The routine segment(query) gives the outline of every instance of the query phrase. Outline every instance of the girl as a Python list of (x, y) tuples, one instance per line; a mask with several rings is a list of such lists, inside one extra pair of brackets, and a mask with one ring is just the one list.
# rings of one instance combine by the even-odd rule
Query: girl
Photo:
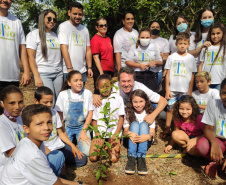
[(201, 122), (202, 116), (199, 111), (199, 108), (195, 100), (192, 96), (186, 95), (184, 95), (175, 103), (173, 113), (173, 117), (175, 126), (175, 130), (172, 133), (172, 138), (169, 145), (165, 148), (165, 152), (167, 153), (172, 149), (174, 144), (176, 143), (183, 148), (185, 153), (189, 153), (191, 155), (199, 156), (195, 148), (198, 140), (199, 139), (203, 136), (203, 131), (204, 123)]
[(147, 169), (145, 160), (147, 151), (148, 149), (148, 145), (152, 143), (153, 142), (153, 138), (155, 135), (155, 121), (150, 125), (149, 125), (144, 121), (143, 121), (146, 115), (150, 114), (153, 110), (151, 103), (146, 93), (142, 90), (136, 90), (131, 93), (131, 94), (127, 104), (125, 121), (123, 126), (124, 128), (124, 135), (129, 135), (128, 159), (125, 170), (125, 173), (130, 174), (134, 174), (135, 172), (135, 161), (137, 157), (137, 168), (138, 174), (144, 175), (147, 174)]
[(135, 80), (142, 83), (155, 92), (157, 92), (158, 74), (158, 66), (162, 66), (163, 63), (160, 54), (159, 50), (155, 44), (155, 43), (150, 41), (151, 35), (150, 31), (148, 28), (144, 28), (140, 30), (140, 31), (137, 43), (136, 45), (131, 46), (127, 56), (126, 63), (126, 65), (133, 67), (134, 67), (135, 73)]
[(56, 103), (55, 108), (58, 112), (61, 118), (65, 125), (65, 129), (68, 136), (71, 141), (76, 137), (79, 148), (81, 152), (88, 156), (90, 148), (90, 135), (89, 131), (84, 129), (88, 128), (88, 124), (90, 124), (92, 120), (93, 110), (93, 102), (92, 93), (88, 90), (83, 88), (83, 79), (82, 74), (78, 71), (73, 70), (68, 73), (67, 78), (63, 86), (63, 88), (58, 97)]
[[(121, 135), (122, 126), (124, 121), (124, 116), (125, 112), (124, 107), (124, 103), (122, 97), (114, 93), (111, 93), (111, 78), (110, 76), (106, 74), (101, 74), (97, 79), (96, 85), (100, 92), (100, 93), (102, 100), (102, 105), (99, 107), (95, 107), (93, 114), (93, 120), (92, 125), (96, 127), (98, 126), (99, 133), (95, 133), (95, 136), (102, 135), (104, 131), (105, 133), (106, 131), (106, 139), (108, 139), (108, 142), (112, 144), (112, 148), (108, 150), (112, 162), (116, 163), (119, 159), (120, 149), (120, 139), (116, 140), (116, 137), (120, 137)], [(102, 112), (104, 107), (107, 103), (110, 103), (110, 113), (113, 112), (113, 114), (112, 115), (108, 114), (107, 117), (110, 116), (110, 125), (115, 125), (107, 130), (106, 123), (101, 120), (105, 116)], [(99, 156), (91, 156), (91, 154), (97, 150), (95, 145), (102, 145), (103, 141), (99, 138), (92, 140), (90, 152), (90, 161), (94, 162), (98, 160)], [(116, 121), (111, 121), (113, 119)], [(112, 135), (110, 139), (110, 134)]]
[(188, 22), (185, 16), (181, 15), (179, 16), (175, 19), (174, 26), (174, 33), (170, 36), (169, 43), (169, 49), (171, 54), (177, 51), (177, 48), (175, 44), (176, 40), (176, 36), (177, 36), (179, 32), (185, 32), (189, 34), (190, 36), (190, 45), (188, 51), (189, 49), (189, 53), (190, 51), (195, 49), (195, 45), (194, 40), (195, 39), (194, 35), (191, 34), (189, 29), (188, 26)]
[(211, 177), (216, 177), (218, 168), (220, 167), (220, 164), (224, 164), (222, 166), (222, 170), (226, 171), (226, 160), (224, 156), (226, 155), (226, 134), (225, 130), (226, 126), (226, 79), (224, 79), (221, 84), (220, 89), (220, 95), (221, 99), (213, 99), (208, 102), (206, 109), (203, 116), (202, 122), (205, 123), (204, 130), (204, 136), (206, 137), (202, 137), (197, 143), (197, 150), (200, 155), (208, 159), (210, 162), (205, 168), (205, 174), (206, 174)]
[(128, 51), (132, 45), (136, 45), (137, 40), (138, 38), (138, 34), (137, 30), (133, 29), (134, 23), (134, 15), (130, 12), (126, 12), (122, 18), (123, 28), (119, 29), (115, 34), (113, 40), (114, 46), (114, 50), (116, 62), (117, 70), (119, 71), (121, 67), (125, 67), (126, 65), (125, 63)]
[(226, 40), (226, 29), (224, 25), (220, 23), (216, 23), (211, 26), (211, 27), (207, 36), (207, 41), (210, 41), (212, 45), (208, 47), (202, 49), (202, 51), (200, 55), (200, 64), (198, 70), (198, 72), (205, 71), (209, 72), (212, 76), (210, 88), (214, 88), (220, 90), (220, 84), (225, 77), (226, 62), (225, 61)]
[(105, 18), (100, 18), (96, 20), (96, 24), (95, 29), (96, 27), (97, 32), (91, 40), (90, 44), (94, 62), (93, 66), (94, 90), (94, 94), (99, 94), (98, 90), (95, 85), (97, 77), (101, 74), (109, 74), (112, 78), (114, 74), (114, 68), (113, 53), (113, 49), (110, 38), (106, 36), (106, 31), (107, 33), (108, 27), (107, 22)]
[(59, 93), (62, 87), (63, 81), (62, 64), (61, 60), (61, 56), (60, 45), (56, 34), (51, 31), (56, 25), (56, 14), (53, 10), (47, 9), (42, 12), (39, 17), (39, 22), (38, 27), (39, 29), (34, 30), (29, 33), (26, 38), (26, 46), (28, 54), (29, 59), (29, 63), (34, 76), (35, 84), (36, 87), (46, 86), (50, 88), (54, 93), (54, 104)]

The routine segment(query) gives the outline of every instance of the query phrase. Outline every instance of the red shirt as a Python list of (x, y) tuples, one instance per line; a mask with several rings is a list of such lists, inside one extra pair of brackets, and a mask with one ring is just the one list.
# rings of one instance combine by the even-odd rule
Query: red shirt
[(104, 72), (105, 71), (110, 71), (114, 72), (114, 68), (113, 53), (113, 47), (111, 41), (112, 40), (108, 37), (102, 37), (96, 34), (91, 40), (90, 42), (92, 54), (99, 54), (99, 57), (101, 61), (101, 66)]

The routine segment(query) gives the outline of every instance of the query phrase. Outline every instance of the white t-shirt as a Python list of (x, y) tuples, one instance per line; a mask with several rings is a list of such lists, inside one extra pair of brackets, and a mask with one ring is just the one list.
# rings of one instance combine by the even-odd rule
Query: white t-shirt
[[(136, 121), (140, 122), (139, 123), (143, 122), (144, 118), (147, 114), (145, 110), (140, 114), (136, 113), (135, 112)], [(124, 120), (123, 128), (129, 127), (130, 126), (129, 122), (125, 119)], [(154, 130), (155, 126), (155, 122), (154, 120), (150, 126), (149, 124), (149, 128), (153, 128)]]
[[(88, 29), (84, 26), (80, 24), (79, 25), (78, 27), (73, 26), (69, 21), (65, 21), (59, 25), (57, 33), (58, 33), (58, 38), (60, 42), (60, 44), (63, 44), (68, 45), (68, 50), (72, 64), (74, 70), (78, 70), (81, 74), (86, 72), (86, 47), (91, 45), (90, 44), (90, 39)], [(67, 74), (67, 69), (64, 60), (63, 67), (63, 72)]]
[(170, 70), (169, 83), (169, 90), (172, 91), (187, 93), (189, 89), (190, 81), (191, 81), (192, 73), (197, 72), (196, 63), (195, 59), (191, 54), (187, 53), (186, 56), (181, 56), (176, 52), (172, 54), (168, 57), (168, 58), (165, 65), (165, 69), (169, 69)]
[(57, 180), (57, 178), (53, 171), (50, 167), (46, 157), (45, 152), (44, 144), (41, 145), (40, 149), (29, 139), (27, 138), (23, 138), (15, 150), (10, 157), (6, 165), (5, 165), (1, 175), (0, 182), (1, 185), (7, 185), (11, 184), (18, 185), (53, 185)]
[[(196, 49), (202, 45), (202, 43), (203, 45), (206, 40), (208, 33), (202, 33), (202, 40), (197, 43), (196, 44), (196, 48), (194, 49)], [(197, 70), (200, 63), (200, 57), (201, 51), (198, 56), (197, 58), (196, 56), (196, 60)]]
[(213, 132), (214, 132), (216, 136), (226, 139), (226, 110), (223, 104), (221, 99), (211, 99), (207, 104), (207, 106), (202, 119), (202, 122), (208, 125), (214, 126)]
[(156, 103), (158, 103), (160, 99), (160, 95), (155, 92), (154, 92), (143, 84), (139, 82), (135, 81), (134, 84), (133, 88), (129, 94), (124, 93), (124, 92), (120, 87), (120, 86), (119, 82), (115, 82), (114, 85), (120, 88), (117, 91), (113, 86), (112, 91), (112, 92), (116, 93), (122, 97), (125, 105), (126, 105), (127, 101), (128, 101), (130, 93), (134, 91), (135, 90), (140, 89), (144, 91), (148, 96), (151, 102)]
[(47, 56), (47, 59), (44, 58), (42, 54), (41, 47), (41, 41), (39, 35), (39, 30), (37, 29), (32, 31), (26, 36), (26, 48), (32, 49), (36, 51), (36, 54), (35, 59), (38, 71), (38, 72), (45, 73), (54, 73), (62, 71), (62, 67), (61, 56), (60, 46), (59, 41), (56, 34), (54, 32), (46, 33)]
[(214, 62), (214, 60), (219, 50), (220, 46), (215, 46), (211, 45), (213, 46), (208, 47), (206, 53), (205, 50), (207, 48), (203, 48), (200, 55), (200, 62), (204, 62), (202, 70), (210, 73), (212, 78), (211, 79), (211, 84), (220, 84), (226, 76), (226, 56), (225, 56), (223, 61), (223, 50), (222, 48), (218, 56), (218, 57)]
[[(116, 110), (112, 115), (111, 117), (110, 115), (110, 120), (114, 120), (117, 119), (117, 121), (114, 121), (110, 122), (110, 125), (115, 125), (115, 126), (107, 130), (107, 134), (108, 133), (112, 132), (110, 133), (114, 134), (117, 128), (118, 124), (119, 116), (124, 116), (125, 114), (124, 103), (122, 97), (116, 94), (112, 94), (107, 98), (102, 99), (102, 105), (99, 107), (95, 107), (93, 113), (93, 120), (97, 120), (97, 125), (100, 126), (98, 129), (100, 132), (100, 133), (105, 132), (107, 127), (106, 126), (105, 122), (101, 120), (98, 119), (103, 118), (104, 118), (104, 114), (102, 113), (103, 109), (106, 104), (106, 103), (110, 102), (110, 112), (112, 112), (115, 110)], [(108, 138), (108, 137), (109, 136), (105, 137)]]
[[(67, 90), (61, 91), (57, 99), (55, 107), (55, 110), (59, 112), (63, 112), (63, 117), (64, 121), (68, 112), (69, 104), (68, 94)], [(86, 89), (84, 89), (84, 96), (83, 109), (84, 117), (86, 118), (88, 114), (89, 111), (93, 111), (94, 108), (93, 103), (93, 99), (92, 92)], [(70, 88), (71, 98), (71, 99), (79, 101), (83, 100), (82, 97), (82, 92), (78, 93), (73, 93)]]
[[(177, 52), (177, 48), (175, 44), (176, 42), (176, 38), (174, 41), (173, 36), (173, 34), (172, 34), (169, 39), (169, 49), (171, 54), (174, 54), (172, 53)], [(193, 34), (191, 34), (190, 39), (190, 47), (189, 45), (188, 50), (195, 50), (196, 48), (196, 44), (194, 43), (195, 37)]]
[(126, 66), (125, 62), (127, 57), (127, 54), (129, 50), (132, 45), (136, 45), (136, 43), (138, 39), (138, 34), (137, 30), (134, 29), (130, 32), (125, 31), (124, 28), (122, 28), (117, 31), (116, 32), (113, 39), (114, 53), (121, 53), (121, 66), (124, 67)]
[(62, 127), (62, 123), (59, 115), (57, 111), (51, 108), (52, 116), (52, 121), (53, 129), (51, 134), (48, 140), (46, 141), (44, 141), (44, 145), (51, 151), (63, 148), (65, 145), (61, 140), (57, 133), (57, 129)]
[[(153, 39), (152, 40), (156, 45), (158, 48), (161, 53), (162, 51), (162, 54), (166, 53), (170, 53), (169, 46), (169, 41), (166, 39), (161, 37), (157, 37), (159, 38)], [(156, 67), (157, 71), (160, 72), (162, 71), (162, 66), (158, 66), (160, 67)]]
[(25, 37), (22, 25), (20, 20), (13, 16), (12, 14), (8, 13), (8, 17), (4, 17), (0, 16), (0, 68), (0, 81), (9, 81), (7, 82), (14, 81), (20, 81), (20, 76), (19, 57), (20, 57), (19, 50), (19, 46), (21, 45), (25, 45)]
[[(160, 55), (160, 52), (158, 48), (154, 42), (150, 42), (150, 43), (148, 46), (144, 47), (140, 45), (136, 49), (136, 45), (132, 45), (130, 48), (129, 52), (128, 52), (126, 61), (132, 61), (136, 63), (140, 63), (148, 65), (147, 64), (151, 61), (162, 61), (162, 59)], [(155, 64), (155, 66), (148, 68), (147, 67), (147, 71), (149, 68), (149, 70), (154, 72), (158, 72), (158, 66), (157, 68)], [(134, 68), (135, 71), (143, 71), (142, 69), (138, 68)]]
[[(215, 89), (213, 89), (209, 88), (209, 91), (207, 93), (203, 94), (202, 94), (197, 90), (193, 92), (192, 91), (192, 95), (195, 99), (198, 105), (207, 105), (208, 101), (212, 99), (220, 99), (219, 90)], [(202, 109), (199, 111), (202, 113), (204, 113), (204, 110)]]
[(23, 125), (22, 120), (20, 116), (17, 118), (17, 122), (13, 122), (7, 118), (3, 113), (0, 117), (0, 174), (3, 167), (7, 161), (8, 159), (6, 152), (7, 151), (17, 146), (20, 140), (21, 139), (25, 137), (25, 133), (23, 129)]

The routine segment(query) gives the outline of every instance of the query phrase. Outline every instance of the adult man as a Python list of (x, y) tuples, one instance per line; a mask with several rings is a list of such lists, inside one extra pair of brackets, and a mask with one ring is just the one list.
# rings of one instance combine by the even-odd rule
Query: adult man
[(0, 0), (0, 91), (8, 85), (14, 85), (19, 86), (20, 76), (19, 58), (21, 58), (22, 63), (24, 70), (24, 72), (21, 78), (21, 85), (28, 85), (30, 82), (30, 72), (27, 55), (25, 44), (25, 37), (23, 29), (20, 20), (13, 16), (12, 14), (8, 13), (8, 11), (12, 4), (12, 0)]
[(58, 32), (58, 37), (61, 45), (61, 49), (64, 60), (64, 68), (63, 66), (64, 80), (66, 77), (67, 73), (69, 73), (72, 69), (80, 71), (83, 75), (83, 82), (87, 81), (86, 80), (86, 64), (87, 62), (88, 70), (88, 76), (91, 77), (93, 76), (92, 67), (92, 55), (90, 46), (90, 42), (89, 33), (87, 28), (80, 24), (82, 20), (83, 14), (83, 7), (80, 3), (76, 2), (72, 2), (69, 8), (68, 13), (70, 20), (66, 21), (59, 25)]
[[(119, 70), (118, 77), (119, 82), (115, 82), (117, 83), (113, 84), (119, 88), (117, 91), (113, 86), (113, 90), (112, 91), (120, 95), (123, 99), (125, 104), (127, 103), (129, 96), (131, 92), (137, 89), (140, 89), (144, 91), (148, 96), (151, 102), (155, 103), (159, 103), (158, 104), (156, 108), (151, 114), (147, 115), (144, 119), (148, 124), (152, 124), (152, 123), (159, 114), (165, 107), (167, 104), (167, 100), (158, 94), (154, 92), (148, 88), (143, 84), (134, 80), (134, 70), (130, 67), (123, 67)], [(101, 104), (101, 99), (99, 95), (94, 95), (93, 100), (95, 106), (100, 106)]]

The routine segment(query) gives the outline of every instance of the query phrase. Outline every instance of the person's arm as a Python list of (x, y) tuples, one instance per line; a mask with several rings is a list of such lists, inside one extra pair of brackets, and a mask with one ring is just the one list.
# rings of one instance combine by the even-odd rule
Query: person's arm
[(129, 60), (125, 62), (127, 66), (136, 67), (134, 68), (139, 68), (144, 71), (148, 66), (145, 64), (137, 63)]
[(93, 94), (93, 105), (96, 107), (100, 107), (102, 104), (101, 96), (97, 94)]
[(163, 58), (163, 62), (167, 62), (166, 61), (169, 55), (169, 53), (164, 53), (163, 56), (162, 60)]
[(64, 44), (61, 44), (60, 46), (63, 58), (64, 58), (65, 64), (67, 68), (67, 71), (68, 73), (73, 70), (73, 68), (69, 53), (68, 49), (68, 45)]
[(43, 86), (43, 83), (38, 71), (35, 59), (36, 54), (36, 50), (27, 48), (27, 50), (29, 61), (30, 67), (32, 72), (34, 76), (35, 81), (35, 85), (36, 87), (40, 87)]
[(165, 96), (166, 100), (169, 100), (172, 96), (172, 95), (169, 89), (169, 84), (170, 70), (168, 69), (166, 69), (165, 81), (165, 85), (166, 95)]
[(115, 57), (117, 69), (119, 71), (121, 68), (121, 53), (115, 53)]
[(28, 59), (27, 54), (26, 48), (24, 44), (23, 44), (19, 46), (19, 51), (22, 64), (24, 71), (24, 72), (21, 78), (21, 85), (26, 86), (24, 85), (28, 85), (31, 82), (30, 71)]
[[(173, 147), (176, 143), (175, 142), (171, 137), (171, 139), (169, 143), (166, 147), (164, 151), (165, 153), (169, 153), (169, 152)], [(175, 127), (174, 131), (179, 130), (180, 130), (180, 127), (175, 126)]]
[(90, 46), (86, 46), (86, 59), (88, 70), (88, 75), (89, 77), (93, 77), (92, 64), (92, 56), (91, 47)]
[(99, 56), (99, 54), (93, 54), (93, 58), (95, 62), (97, 68), (101, 76), (101, 74), (104, 74), (103, 70), (101, 66), (101, 62)]
[(158, 68), (158, 66), (162, 66), (163, 64), (163, 62), (161, 61), (150, 61), (148, 64), (149, 67), (152, 67), (156, 65)]
[(203, 44), (194, 50), (190, 50), (189, 53), (193, 55), (194, 57), (198, 57), (198, 56), (204, 47), (208, 47), (212, 45), (210, 41), (205, 41), (204, 44)]
[(202, 72), (202, 70), (204, 62), (200, 62), (198, 69), (198, 72)]
[(189, 86), (189, 91), (188, 89), (187, 95), (191, 95), (193, 91), (194, 79), (194, 73), (192, 73), (192, 75)]
[(206, 109), (206, 105), (198, 105), (200, 109), (206, 110), (204, 109)]
[(7, 156), (10, 157), (13, 152), (14, 151), (16, 147), (12, 148), (10, 150), (6, 151)]
[(48, 147), (45, 146), (45, 154), (47, 155), (51, 152)]
[(215, 136), (213, 132), (213, 130), (214, 126), (209, 125), (205, 125), (204, 128), (204, 136), (208, 139), (211, 144), (211, 147), (210, 156), (212, 160), (217, 162), (221, 164), (224, 161), (222, 161), (224, 157), (220, 146), (218, 142), (216, 141)]

